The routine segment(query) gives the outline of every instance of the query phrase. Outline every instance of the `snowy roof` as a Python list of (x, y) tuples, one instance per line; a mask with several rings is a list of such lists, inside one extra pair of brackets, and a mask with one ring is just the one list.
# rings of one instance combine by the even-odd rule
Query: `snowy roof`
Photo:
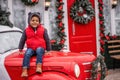
[(14, 31), (12, 30), (17, 31), (22, 31), (22, 30), (18, 28), (13, 26), (12, 28), (8, 26), (2, 25), (0, 25), (0, 32), (7, 31)]

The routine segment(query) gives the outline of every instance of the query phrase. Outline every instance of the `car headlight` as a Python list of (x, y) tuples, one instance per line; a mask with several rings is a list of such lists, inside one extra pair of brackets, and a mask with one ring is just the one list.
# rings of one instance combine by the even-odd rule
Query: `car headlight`
[(80, 68), (78, 64), (75, 64), (74, 69), (75, 76), (78, 78), (80, 74)]

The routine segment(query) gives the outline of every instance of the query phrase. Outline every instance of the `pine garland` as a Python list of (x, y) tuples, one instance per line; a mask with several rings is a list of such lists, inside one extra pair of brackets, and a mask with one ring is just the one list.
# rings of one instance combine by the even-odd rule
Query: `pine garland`
[[(59, 50), (63, 49), (65, 41), (65, 37), (66, 37), (64, 30), (65, 29), (63, 21), (62, 21), (64, 17), (63, 14), (64, 13), (63, 10), (63, 4), (64, 4), (62, 0), (57, 0), (56, 3), (56, 11), (57, 15), (55, 19), (56, 19), (57, 32), (56, 35), (57, 33), (57, 38), (55, 38), (51, 40), (52, 48), (54, 50)], [(58, 39), (59, 39), (59, 40), (58, 41)]]
[(21, 0), (25, 5), (29, 6), (33, 6), (39, 2), (39, 0)]
[[(92, 64), (92, 68), (93, 66), (92, 71), (92, 80), (96, 80), (98, 74), (100, 74), (101, 78), (100, 76), (100, 80), (104, 80), (104, 79), (106, 75), (106, 68), (107, 70), (106, 65), (104, 62), (104, 57), (101, 55), (100, 54)], [(100, 66), (101, 71), (100, 72), (102, 73), (99, 73), (98, 69)], [(97, 65), (100, 64), (99, 66)]]
[(13, 25), (9, 19), (10, 14), (11, 13), (7, 11), (3, 11), (1, 8), (1, 5), (0, 8), (0, 25), (4, 25), (8, 26), (13, 27)]
[(99, 11), (99, 20), (100, 34), (100, 52), (103, 56), (104, 51), (104, 47), (105, 41), (104, 43), (105, 39), (107, 39), (108, 37), (109, 36), (105, 36), (104, 32), (104, 28), (105, 28), (104, 22), (103, 9), (103, 1), (102, 0), (98, 0), (99, 4), (98, 3)]

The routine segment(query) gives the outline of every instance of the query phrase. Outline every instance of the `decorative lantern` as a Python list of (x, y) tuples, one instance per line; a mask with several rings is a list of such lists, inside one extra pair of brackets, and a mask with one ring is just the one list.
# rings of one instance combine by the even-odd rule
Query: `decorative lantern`
[(118, 0), (112, 0), (111, 4), (113, 9), (114, 8), (117, 6), (118, 2)]
[(50, 5), (51, 0), (50, 2), (50, 0), (45, 0), (45, 10), (49, 10), (48, 9)]

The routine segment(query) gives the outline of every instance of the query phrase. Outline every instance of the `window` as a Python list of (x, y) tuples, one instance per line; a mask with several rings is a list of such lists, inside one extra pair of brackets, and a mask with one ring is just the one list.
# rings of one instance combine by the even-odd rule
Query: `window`
[(120, 36), (120, 1), (118, 0), (117, 6), (111, 9), (111, 27), (112, 35), (115, 35), (113, 34), (118, 35)]
[(21, 32), (17, 31), (13, 32), (6, 32), (0, 33), (0, 54), (2, 54), (7, 51), (15, 49), (17, 49), (19, 44), (20, 38), (22, 34)]

